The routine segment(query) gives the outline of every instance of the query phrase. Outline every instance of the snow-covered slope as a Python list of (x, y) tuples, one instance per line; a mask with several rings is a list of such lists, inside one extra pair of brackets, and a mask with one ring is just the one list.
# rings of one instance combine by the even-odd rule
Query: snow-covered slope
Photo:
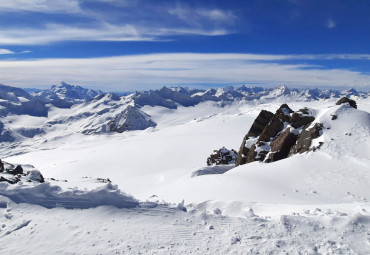
[(38, 91), (33, 93), (32, 92), (33, 96), (45, 102), (49, 102), (58, 107), (67, 107), (72, 104), (86, 102), (103, 93), (102, 91), (98, 91), (90, 89), (86, 89), (82, 87), (68, 84), (62, 81), (62, 82), (56, 85), (51, 85), (51, 89)]
[[(99, 96), (92, 100), (66, 109), (50, 107), (49, 118), (13, 115), (2, 118), (8, 127), (14, 128), (30, 123), (43, 127), (45, 134), (13, 143), (3, 143), (0, 149), (0, 159), (15, 164), (31, 164), (41, 171), (46, 180), (44, 184), (21, 183), (15, 184), (0, 183), (0, 205), (3, 209), (0, 219), (0, 245), (5, 253), (48, 253), (51, 249), (57, 253), (140, 253), (179, 254), (183, 253), (210, 254), (285, 254), (367, 254), (370, 250), (367, 234), (370, 230), (370, 192), (368, 188), (370, 181), (370, 100), (358, 95), (357, 110), (345, 104), (335, 105), (337, 98), (307, 100), (291, 94), (256, 100), (209, 100), (189, 106), (182, 106), (170, 91), (165, 90), (159, 97), (177, 107), (169, 107), (145, 104), (139, 110), (134, 95), (118, 97), (113, 94)], [(313, 141), (312, 146), (322, 144), (318, 150), (296, 155), (273, 163), (254, 162), (233, 168), (229, 166), (206, 166), (208, 157), (216, 148), (238, 148), (257, 115), (264, 109), (274, 112), (279, 108), (283, 99), (289, 99), (289, 107), (295, 111), (307, 107), (312, 110), (316, 122), (324, 124), (321, 136)], [(157, 124), (154, 128), (118, 133), (105, 133), (101, 128), (114, 120), (127, 120), (127, 109), (133, 109)], [(115, 204), (121, 199), (136, 202), (134, 207)], [(211, 96), (220, 96), (233, 89), (209, 91)], [(244, 89), (251, 97), (261, 92)], [(179, 89), (169, 89), (175, 93), (186, 93)], [(197, 97), (207, 94), (197, 90)], [(108, 177), (113, 183), (106, 183)]]
[(34, 116), (47, 116), (47, 109), (44, 104), (32, 96), (22, 89), (9, 86), (1, 85), (0, 83), (0, 117), (5, 116), (9, 114), (24, 114)]

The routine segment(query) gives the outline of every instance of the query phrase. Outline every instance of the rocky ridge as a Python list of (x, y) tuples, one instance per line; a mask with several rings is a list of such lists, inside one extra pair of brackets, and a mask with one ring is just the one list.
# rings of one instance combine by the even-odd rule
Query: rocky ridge
[[(278, 110), (274, 113), (264, 110), (261, 111), (255, 120), (250, 129), (243, 139), (236, 161), (236, 166), (258, 161), (269, 163), (283, 159), (296, 154), (318, 149), (323, 144), (320, 141), (317, 146), (312, 146), (312, 141), (322, 135), (323, 128), (323, 124), (315, 121), (314, 111), (310, 109), (306, 108), (301, 109), (295, 112), (286, 104), (282, 104)], [(350, 107), (357, 108), (354, 100), (343, 97), (337, 103), (337, 105), (346, 104)], [(338, 117), (333, 115), (332, 119), (333, 121)]]

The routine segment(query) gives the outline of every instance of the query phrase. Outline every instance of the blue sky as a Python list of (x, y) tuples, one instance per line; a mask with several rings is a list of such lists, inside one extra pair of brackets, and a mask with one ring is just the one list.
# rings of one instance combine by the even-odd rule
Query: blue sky
[(140, 0), (0, 0), (0, 83), (22, 87), (35, 87), (44, 88), (61, 81), (93, 88), (118, 91), (151, 89), (164, 86), (214, 87), (245, 84), (272, 87), (285, 84), (291, 87), (347, 88), (352, 87), (369, 91), (370, 83), (370, 1), (364, 0), (230, 0), (226, 1), (208, 0), (188, 1)]

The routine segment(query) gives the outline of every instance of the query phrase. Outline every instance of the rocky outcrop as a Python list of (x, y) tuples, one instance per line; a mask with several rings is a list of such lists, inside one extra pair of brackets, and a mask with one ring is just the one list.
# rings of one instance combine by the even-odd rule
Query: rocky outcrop
[(301, 109), (298, 111), (293, 113), (290, 119), (290, 124), (291, 122), (292, 127), (297, 128), (304, 126), (312, 122), (315, 118), (309, 113), (309, 109), (307, 108), (303, 108), (305, 109)]
[(309, 109), (305, 108), (295, 112), (286, 104), (284, 104), (279, 107), (275, 114), (264, 110), (260, 112), (249, 131), (244, 138), (237, 156), (236, 166), (256, 161), (271, 162), (283, 159), (295, 153), (301, 153), (308, 150), (310, 147), (312, 139), (317, 138), (320, 134), (320, 126), (318, 122), (313, 128), (308, 128), (309, 124), (313, 122), (315, 118), (312, 115)]
[(40, 171), (34, 169), (33, 166), (27, 165), (25, 167), (33, 169), (24, 173), (24, 168), (20, 165), (15, 166), (15, 165), (5, 162), (4, 162), (0, 160), (0, 182), (6, 182), (10, 184), (14, 184), (20, 182), (18, 181), (32, 182), (43, 183), (45, 182), (44, 178), (40, 172)]
[(229, 150), (224, 147), (222, 147), (222, 148), (218, 150), (214, 150), (214, 151), (207, 159), (207, 164), (208, 166), (215, 165), (222, 165), (235, 164), (236, 159), (237, 155), (237, 152), (234, 150), (233, 149)]
[(270, 120), (274, 115), (274, 114), (268, 111), (264, 110), (262, 110), (257, 117), (251, 127), (249, 131), (244, 138), (239, 150), (236, 161), (236, 165), (241, 165), (247, 163), (247, 160), (248, 154), (253, 144), (254, 139), (260, 135)]
[(322, 134), (320, 134), (323, 127), (324, 126), (320, 123), (315, 123), (315, 125), (306, 129), (303, 130), (300, 134), (295, 145), (291, 148), (288, 156), (290, 156), (294, 154), (301, 153), (309, 151), (312, 141), (312, 140), (317, 138)]
[(353, 100), (346, 97), (342, 97), (341, 99), (337, 101), (336, 105), (340, 105), (344, 103), (349, 103), (350, 106), (356, 109), (357, 109), (357, 106), (356, 101)]
[(286, 130), (279, 135), (276, 139), (271, 142), (270, 147), (270, 151), (267, 156), (265, 160), (265, 162), (271, 162), (283, 159), (287, 157), (289, 153), (292, 146), (296, 143), (297, 139), (297, 135), (291, 132), (291, 128), (287, 128)]

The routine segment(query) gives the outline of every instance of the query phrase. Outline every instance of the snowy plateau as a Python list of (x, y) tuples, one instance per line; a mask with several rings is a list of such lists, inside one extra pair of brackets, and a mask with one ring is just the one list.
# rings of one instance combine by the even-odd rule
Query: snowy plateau
[[(46, 90), (25, 90), (0, 84), (0, 254), (370, 254), (370, 93), (353, 90), (306, 90), (292, 89), (282, 86), (272, 89), (245, 86), (203, 90), (180, 87), (120, 94), (102, 92), (67, 84), (63, 82)], [(263, 147), (274, 147), (271, 139), (258, 148), (258, 137), (250, 136), (243, 144), (243, 140), (262, 110), (274, 113), (286, 103), (294, 113), (304, 108), (314, 120), (305, 127), (292, 128), (288, 122), (284, 122), (283, 128), (293, 133), (305, 132), (319, 123), (321, 128), (304, 153), (289, 154), (287, 158), (268, 163), (257, 160), (235, 167), (235, 152), (229, 164), (207, 165), (207, 158), (220, 152), (239, 151), (242, 145), (249, 148), (256, 143), (259, 154)], [(357, 109), (348, 103), (336, 104), (344, 96), (356, 102)], [(291, 113), (284, 108), (282, 112), (290, 118)]]

